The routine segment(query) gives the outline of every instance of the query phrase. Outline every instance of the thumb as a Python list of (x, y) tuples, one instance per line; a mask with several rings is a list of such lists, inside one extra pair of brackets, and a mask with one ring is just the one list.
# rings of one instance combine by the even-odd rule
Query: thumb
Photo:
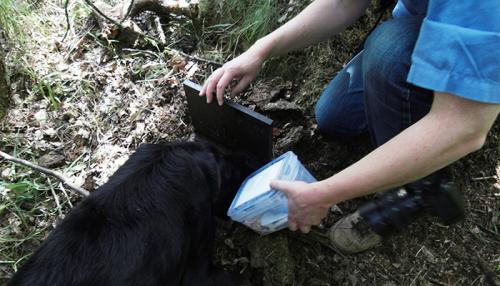
[(284, 193), (285, 193), (285, 195), (289, 193), (289, 190), (290, 182), (281, 180), (272, 180), (270, 183), (271, 188), (275, 189)]

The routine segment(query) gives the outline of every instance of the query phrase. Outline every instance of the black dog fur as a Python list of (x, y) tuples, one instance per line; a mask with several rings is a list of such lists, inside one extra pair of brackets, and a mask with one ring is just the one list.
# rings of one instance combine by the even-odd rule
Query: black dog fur
[(108, 182), (79, 203), (53, 231), (34, 254), (14, 276), (7, 286), (105, 286), (232, 285), (225, 273), (214, 267), (211, 258), (214, 241), (214, 214), (223, 217), (240, 183), (254, 168), (245, 155), (224, 154), (215, 147), (202, 143), (187, 142), (162, 145), (142, 145), (111, 178)]

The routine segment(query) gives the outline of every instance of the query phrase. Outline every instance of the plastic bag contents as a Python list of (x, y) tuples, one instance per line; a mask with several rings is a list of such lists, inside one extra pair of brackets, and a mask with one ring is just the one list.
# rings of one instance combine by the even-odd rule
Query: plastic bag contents
[(293, 152), (289, 151), (264, 166), (245, 179), (237, 193), (228, 211), (228, 216), (234, 220), (240, 222), (261, 234), (268, 234), (282, 229), (288, 227), (288, 204), (286, 196), (283, 193), (271, 188), (269, 184), (274, 179), (294, 181), (292, 180), (298, 180), (310, 183), (317, 181), (301, 163)]

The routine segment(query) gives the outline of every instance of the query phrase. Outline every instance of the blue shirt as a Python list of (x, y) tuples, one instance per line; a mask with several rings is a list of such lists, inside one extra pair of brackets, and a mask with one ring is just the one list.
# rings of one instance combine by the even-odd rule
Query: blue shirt
[(500, 0), (467, 0), (457, 1), (435, 0), (399, 0), (393, 12), (393, 17), (402, 17), (410, 15), (418, 15), (425, 16), (420, 31), (412, 56), (412, 62), (407, 79), (410, 83), (435, 91), (451, 93), (467, 99), (483, 102), (500, 104)]

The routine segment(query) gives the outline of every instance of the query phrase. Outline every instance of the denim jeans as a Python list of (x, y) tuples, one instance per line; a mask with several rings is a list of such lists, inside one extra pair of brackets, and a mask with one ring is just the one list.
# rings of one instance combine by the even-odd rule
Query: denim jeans
[[(407, 75), (411, 64), (411, 55), (420, 30), (422, 17), (408, 16), (387, 21), (378, 26), (367, 39), (363, 51), (352, 59), (337, 75), (329, 84), (321, 96), (316, 106), (316, 117), (319, 129), (324, 133), (337, 137), (352, 137), (368, 130), (376, 146), (380, 146), (420, 119), (428, 113), (433, 101), (433, 92), (413, 85), (406, 82)], [(360, 208), (361, 215), (367, 219), (374, 230), (379, 234), (383, 234), (392, 228), (401, 228), (408, 224), (419, 210), (415, 205), (400, 205), (388, 206), (386, 201), (383, 206), (373, 212), (374, 204), (368, 203)], [(414, 189), (426, 191), (426, 195), (439, 195), (439, 188), (429, 187), (439, 185), (443, 178), (449, 178), (446, 168), (427, 177), (407, 185), (407, 189)], [(384, 217), (382, 210), (395, 210)], [(362, 211), (370, 208), (370, 214), (363, 213)], [(413, 193), (410, 196), (414, 200), (418, 196)], [(386, 194), (391, 195), (391, 189)]]
[(413, 85), (406, 82), (407, 75), (411, 64), (411, 55), (420, 30), (422, 18), (415, 16), (408, 16), (387, 21), (378, 26), (367, 39), (363, 51), (354, 57), (337, 75), (328, 85), (319, 99), (316, 106), (316, 117), (319, 129), (324, 133), (338, 137), (348, 137), (369, 131), (376, 146), (380, 146), (420, 119), (429, 112), (433, 99), (433, 92)]

